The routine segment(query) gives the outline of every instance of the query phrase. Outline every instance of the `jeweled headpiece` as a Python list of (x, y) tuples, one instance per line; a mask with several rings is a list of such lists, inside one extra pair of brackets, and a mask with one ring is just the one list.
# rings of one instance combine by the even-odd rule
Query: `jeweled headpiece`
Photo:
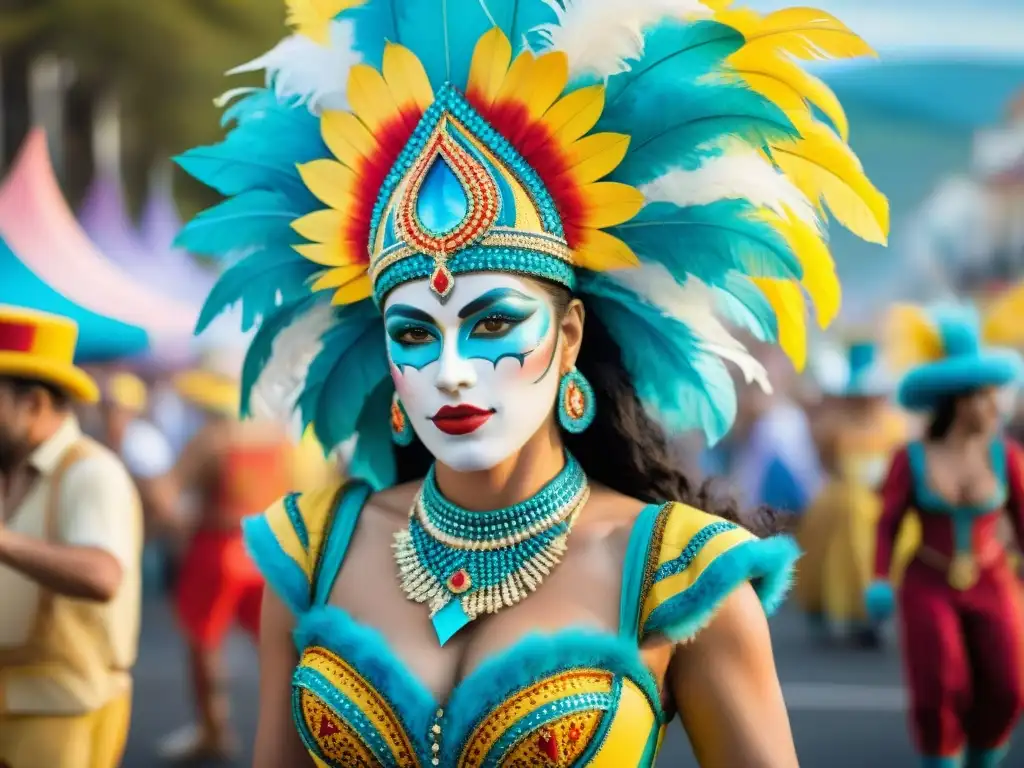
[(204, 254), (248, 253), (226, 271), (205, 306), (199, 326), (239, 299), (248, 324), (263, 317), (245, 366), (243, 410), (253, 385), (299, 411), (328, 449), (359, 434), (354, 465), (385, 485), (391, 475), (387, 424), (391, 389), (378, 304), (400, 283), (424, 279), (444, 299), (462, 273), (502, 271), (554, 281), (579, 295), (615, 337), (641, 400), (669, 431), (700, 428), (714, 441), (729, 428), (735, 413), (735, 393), (724, 359), (741, 366), (747, 380), (766, 384), (764, 370), (718, 320), (719, 316), (783, 347), (800, 366), (806, 348), (805, 305), (809, 298), (823, 326), (838, 310), (839, 286), (821, 229), (825, 210), (867, 240), (885, 241), (889, 209), (846, 144), (846, 117), (831, 91), (797, 65), (796, 59), (869, 55), (871, 50), (839, 21), (820, 11), (796, 8), (762, 16), (715, 0), (287, 0), (296, 34), (241, 70), (266, 69), (267, 89), (237, 89), (223, 119), (236, 125), (222, 144), (185, 153), (180, 165), (230, 198), (190, 222), (180, 244)]

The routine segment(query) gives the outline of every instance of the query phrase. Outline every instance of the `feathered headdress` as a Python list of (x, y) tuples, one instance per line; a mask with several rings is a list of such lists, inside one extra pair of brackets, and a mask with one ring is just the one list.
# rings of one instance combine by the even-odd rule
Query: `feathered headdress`
[(864, 238), (882, 243), (888, 228), (888, 207), (846, 144), (846, 119), (832, 92), (798, 66), (798, 60), (869, 55), (871, 49), (840, 22), (824, 12), (796, 8), (763, 16), (711, 0), (287, 0), (295, 35), (239, 71), (266, 69), (267, 88), (230, 91), (223, 123), (235, 125), (221, 144), (192, 150), (178, 159), (184, 169), (229, 198), (195, 218), (181, 234), (181, 245), (199, 253), (245, 255), (225, 271), (206, 303), (198, 326), (241, 299), (246, 324), (262, 318), (244, 369), (243, 411), (253, 387), (272, 391), (286, 408), (297, 407), (328, 450), (358, 433), (354, 467), (384, 486), (394, 478), (387, 424), (392, 391), (379, 306), (389, 290), (407, 280), (424, 279), (443, 297), (462, 273), (493, 269), (540, 277), (569, 287), (610, 328), (643, 403), (668, 430), (702, 429), (713, 442), (726, 432), (735, 416), (736, 395), (723, 360), (739, 365), (747, 380), (767, 384), (763, 370), (715, 315), (766, 340), (779, 341), (799, 368), (806, 354), (805, 312), (808, 298), (823, 326), (836, 316), (840, 290), (822, 230), (826, 211)]
[(1024, 369), (1018, 352), (998, 347), (1007, 340), (1003, 314), (1021, 306), (1022, 295), (1020, 290), (1009, 296), (997, 314), (984, 318), (975, 307), (968, 305), (938, 305), (928, 308), (906, 305), (897, 305), (891, 309), (886, 324), (885, 341), (889, 359), (894, 368), (904, 373), (898, 389), (898, 398), (902, 406), (911, 410), (926, 410), (931, 408), (943, 397), (983, 387), (1001, 387), (1020, 382)]

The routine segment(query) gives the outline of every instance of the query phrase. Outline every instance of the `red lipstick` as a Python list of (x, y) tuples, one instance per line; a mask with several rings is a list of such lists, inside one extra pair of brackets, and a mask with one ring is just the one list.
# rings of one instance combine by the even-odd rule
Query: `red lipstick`
[(480, 428), (493, 414), (495, 410), (484, 410), (472, 405), (464, 404), (453, 406), (443, 406), (431, 419), (437, 428), (446, 434), (457, 436), (470, 434)]

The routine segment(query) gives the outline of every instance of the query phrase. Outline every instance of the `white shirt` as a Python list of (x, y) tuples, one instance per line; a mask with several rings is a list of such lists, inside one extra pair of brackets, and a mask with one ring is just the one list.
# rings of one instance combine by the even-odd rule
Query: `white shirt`
[(120, 455), (128, 471), (133, 477), (143, 480), (159, 477), (168, 473), (174, 467), (175, 455), (170, 443), (161, 431), (151, 423), (142, 419), (135, 419), (129, 423), (122, 438)]

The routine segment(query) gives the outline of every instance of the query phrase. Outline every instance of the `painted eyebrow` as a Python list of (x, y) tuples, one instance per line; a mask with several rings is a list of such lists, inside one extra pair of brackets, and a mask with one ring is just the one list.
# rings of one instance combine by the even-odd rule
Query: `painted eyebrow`
[(397, 317), (436, 326), (436, 320), (428, 313), (415, 307), (409, 305), (399, 304), (388, 308), (385, 314), (385, 320)]
[(537, 303), (535, 299), (512, 288), (496, 288), (471, 301), (462, 308), (458, 314), (459, 319), (463, 320), (489, 308), (500, 301), (510, 298), (519, 299), (533, 304)]

